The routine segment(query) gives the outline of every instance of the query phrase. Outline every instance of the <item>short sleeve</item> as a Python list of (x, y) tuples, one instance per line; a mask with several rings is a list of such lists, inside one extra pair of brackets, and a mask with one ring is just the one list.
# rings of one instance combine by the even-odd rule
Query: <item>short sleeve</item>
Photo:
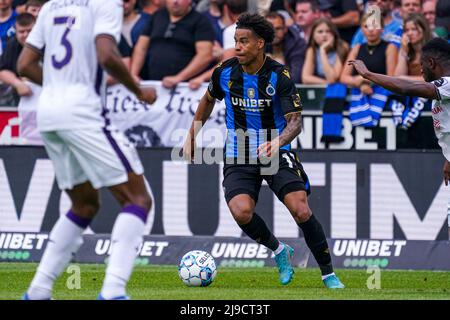
[(225, 94), (222, 89), (220, 85), (220, 81), (221, 75), (223, 69), (221, 66), (221, 62), (215, 69), (209, 83), (207, 91), (210, 96), (221, 101), (224, 98)]
[(444, 77), (437, 80), (431, 82), (436, 86), (436, 91), (438, 95), (438, 100), (450, 100), (450, 77)]
[(48, 4), (44, 5), (39, 14), (35, 24), (32, 29), (26, 40), (26, 44), (27, 44), (34, 48), (39, 50), (43, 50), (45, 46), (45, 32), (44, 28), (46, 20), (46, 9)]
[(123, 8), (121, 0), (106, 0), (100, 2), (98, 6), (94, 10), (94, 37), (101, 35), (109, 35), (113, 37), (118, 44), (120, 41), (121, 34), (123, 15)]
[(344, 13), (348, 12), (349, 11), (358, 11), (358, 6), (356, 0), (343, 0), (342, 3), (342, 8)]
[(199, 20), (196, 26), (194, 37), (195, 41), (209, 41), (213, 42), (215, 38), (215, 32), (212, 26), (207, 17), (203, 16), (204, 15), (199, 14)]
[(130, 57), (131, 57), (132, 53), (132, 49), (127, 42), (124, 36), (122, 35), (118, 46), (121, 56), (125, 58)]
[(236, 29), (236, 24), (233, 24), (224, 29), (223, 34), (223, 49), (225, 50), (230, 49), (235, 47), (235, 42), (234, 37)]
[(276, 91), (280, 99), (281, 104), (281, 108), (284, 115), (291, 113), (295, 113), (303, 111), (300, 95), (296, 87), (287, 68), (283, 68), (281, 72), (278, 75), (277, 86)]
[(398, 49), (401, 47), (401, 43), (403, 32), (403, 28), (401, 27), (399, 27), (392, 35), (390, 38), (390, 43), (394, 44)]

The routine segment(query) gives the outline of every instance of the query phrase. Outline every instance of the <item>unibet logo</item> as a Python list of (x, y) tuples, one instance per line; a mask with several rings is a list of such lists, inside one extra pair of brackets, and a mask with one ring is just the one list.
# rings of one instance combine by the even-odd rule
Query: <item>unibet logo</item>
[(382, 240), (384, 241), (376, 240), (336, 240), (333, 247), (333, 252), (335, 256), (367, 256), (369, 257), (374, 256), (389, 257), (393, 255), (396, 256), (400, 256), (402, 248), (406, 245), (407, 242), (403, 240)]
[[(165, 241), (145, 241), (141, 243), (138, 249), (138, 256), (144, 257), (153, 256), (161, 256), (165, 248), (169, 246), (169, 242)], [(95, 254), (100, 255), (98, 256), (105, 255), (110, 255), (112, 247), (111, 246), (111, 241), (108, 239), (98, 239), (95, 248)]]
[(213, 247), (211, 251), (211, 255), (215, 258), (219, 257), (228, 258), (244, 258), (249, 259), (253, 258), (264, 259), (269, 257), (269, 252), (265, 246), (252, 243), (214, 243)]
[(48, 239), (48, 234), (20, 233), (0, 233), (0, 249), (13, 249), (32, 250), (34, 249), (39, 250), (43, 249), (44, 242)]

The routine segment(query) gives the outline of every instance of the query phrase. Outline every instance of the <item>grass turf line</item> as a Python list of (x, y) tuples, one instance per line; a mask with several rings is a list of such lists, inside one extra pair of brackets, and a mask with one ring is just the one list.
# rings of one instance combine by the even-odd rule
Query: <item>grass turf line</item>
[[(311, 268), (304, 269), (296, 268), (293, 281), (287, 286), (279, 285), (277, 269), (269, 267), (259, 268), (219, 268), (217, 277), (211, 286), (203, 288), (196, 288), (186, 287), (178, 277), (177, 266), (137, 266), (128, 285), (128, 293), (134, 300), (214, 300), (218, 299), (229, 300), (255, 300), (345, 299), (450, 299), (450, 272), (414, 271), (403, 271), (381, 270), (381, 290), (369, 290), (366, 283), (371, 274), (367, 273), (365, 269), (353, 270), (344, 269), (336, 270), (337, 274), (346, 286), (344, 290), (339, 291), (326, 289), (322, 283), (319, 269)], [(81, 289), (67, 289), (67, 282), (73, 274), (64, 272), (61, 278), (55, 283), (54, 298), (58, 300), (69, 299), (91, 300), (96, 298), (101, 288), (104, 275), (105, 266), (92, 264), (78, 264), (81, 269)], [(20, 298), (27, 288), (36, 270), (37, 264), (31, 263), (0, 263), (0, 299), (15, 300)]]

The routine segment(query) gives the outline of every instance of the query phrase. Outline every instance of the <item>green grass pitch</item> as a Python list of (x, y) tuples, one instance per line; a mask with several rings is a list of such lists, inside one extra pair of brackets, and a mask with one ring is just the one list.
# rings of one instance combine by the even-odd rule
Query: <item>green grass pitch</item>
[[(214, 300), (218, 299), (227, 300), (234, 300), (238, 299), (247, 300), (330, 299), (450, 299), (450, 272), (414, 271), (381, 271), (381, 289), (371, 291), (367, 287), (367, 279), (372, 275), (363, 270), (335, 270), (346, 286), (345, 290), (333, 291), (325, 288), (321, 281), (319, 270), (310, 268), (304, 269), (296, 268), (294, 279), (288, 286), (279, 285), (277, 269), (268, 267), (260, 268), (219, 268), (217, 277), (211, 286), (203, 288), (194, 288), (186, 287), (178, 277), (177, 266), (137, 266), (128, 285), (128, 293), (133, 299), (140, 300)], [(105, 269), (105, 265), (80, 264), (80, 289), (69, 289), (67, 285), (74, 274), (65, 272), (55, 285), (54, 299), (87, 300), (95, 299), (101, 287)], [(37, 265), (30, 263), (0, 263), (0, 299), (14, 300), (20, 298), (28, 286), (34, 274)]]

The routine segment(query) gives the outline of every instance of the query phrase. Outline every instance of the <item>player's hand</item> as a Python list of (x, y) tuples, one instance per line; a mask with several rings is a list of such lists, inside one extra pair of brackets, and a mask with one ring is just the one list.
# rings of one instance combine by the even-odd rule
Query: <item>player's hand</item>
[(155, 88), (151, 87), (144, 87), (140, 90), (141, 92), (137, 97), (139, 100), (145, 102), (149, 104), (153, 104), (156, 100), (157, 98), (157, 94)]
[(262, 144), (258, 147), (257, 152), (258, 157), (263, 157), (265, 156), (270, 158), (271, 157), (275, 155), (279, 152), (280, 145), (279, 144), (279, 138), (276, 138), (271, 141), (268, 141)]
[(352, 65), (355, 69), (358, 74), (365, 78), (369, 72), (366, 66), (363, 61), (359, 60), (349, 60), (348, 63), (348, 65)]
[(450, 180), (450, 162), (447, 160), (445, 160), (443, 169), (444, 181), (447, 187)]
[(25, 83), (20, 81), (15, 86), (15, 88), (19, 96), (23, 97), (24, 96), (31, 96), (33, 93), (30, 87), (26, 84)]
[(167, 76), (162, 79), (162, 84), (165, 88), (170, 89), (174, 87), (179, 83), (181, 82), (181, 78), (180, 80), (177, 76)]
[(184, 143), (182, 151), (184, 159), (190, 163), (192, 163), (194, 159), (194, 152), (196, 145), (195, 138), (189, 133)]
[(189, 81), (189, 88), (192, 90), (196, 90), (200, 88), (200, 87), (203, 83), (204, 82), (202, 78), (201, 77), (197, 77), (192, 79)]

